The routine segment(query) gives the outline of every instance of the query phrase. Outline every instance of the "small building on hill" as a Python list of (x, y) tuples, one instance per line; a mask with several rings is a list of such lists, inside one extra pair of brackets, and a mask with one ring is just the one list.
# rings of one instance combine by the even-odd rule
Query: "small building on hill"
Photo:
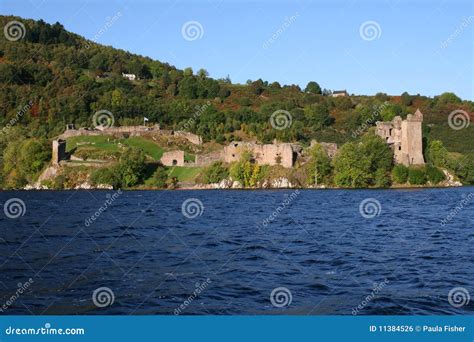
[(337, 91), (333, 91), (331, 95), (333, 97), (342, 97), (349, 96), (349, 95), (346, 90), (335, 90)]

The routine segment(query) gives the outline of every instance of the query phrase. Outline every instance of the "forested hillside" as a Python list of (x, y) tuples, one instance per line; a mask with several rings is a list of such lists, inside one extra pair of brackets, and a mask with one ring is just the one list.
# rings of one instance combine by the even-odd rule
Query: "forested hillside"
[[(374, 96), (353, 95), (345, 97), (332, 97), (330, 90), (323, 89), (313, 80), (303, 90), (297, 85), (282, 85), (276, 82), (270, 84), (262, 79), (250, 80), (244, 85), (232, 83), (230, 78), (212, 79), (204, 69), (194, 71), (190, 68), (180, 70), (163, 61), (158, 61), (129, 52), (98, 44), (65, 30), (60, 23), (52, 24), (15, 17), (0, 16), (2, 28), (12, 20), (21, 21), (25, 27), (24, 38), (13, 41), (0, 37), (0, 125), (3, 129), (0, 139), (2, 183), (21, 174), (34, 174), (43, 168), (48, 159), (51, 139), (63, 132), (66, 124), (73, 123), (78, 127), (92, 127), (92, 115), (99, 110), (107, 110), (113, 113), (116, 125), (142, 124), (144, 116), (148, 118), (150, 123), (159, 123), (162, 128), (183, 129), (202, 135), (204, 141), (224, 144), (232, 140), (257, 139), (262, 142), (270, 142), (275, 138), (284, 142), (300, 142), (305, 146), (313, 139), (341, 144), (357, 139), (378, 120), (390, 120), (397, 115), (404, 117), (418, 108), (424, 113), (424, 135), (426, 147), (433, 140), (441, 140), (453, 160), (469, 163), (473, 149), (474, 125), (457, 130), (448, 126), (448, 115), (455, 110), (461, 110), (473, 115), (474, 102), (462, 100), (453, 93), (445, 93), (433, 98), (405, 93), (394, 96), (381, 93)], [(272, 128), (270, 117), (276, 110), (285, 110), (291, 114), (291, 126), (281, 130)], [(131, 81), (122, 77), (122, 73), (135, 74), (139, 79)]]

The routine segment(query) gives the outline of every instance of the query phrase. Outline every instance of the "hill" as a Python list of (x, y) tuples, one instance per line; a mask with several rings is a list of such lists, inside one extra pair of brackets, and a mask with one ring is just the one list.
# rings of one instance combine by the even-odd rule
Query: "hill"
[[(223, 144), (236, 140), (257, 140), (268, 143), (276, 139), (285, 142), (299, 142), (307, 146), (312, 139), (341, 144), (357, 139), (379, 120), (390, 120), (397, 115), (404, 117), (418, 108), (425, 114), (424, 135), (426, 147), (434, 140), (440, 140), (453, 158), (463, 163), (472, 158), (474, 129), (473, 125), (457, 130), (450, 128), (448, 117), (453, 111), (462, 111), (473, 118), (474, 102), (462, 100), (452, 93), (445, 93), (433, 98), (405, 93), (394, 96), (381, 93), (374, 96), (358, 96), (332, 97), (329, 90), (323, 89), (315, 82), (310, 82), (304, 90), (297, 85), (282, 85), (261, 80), (248, 81), (245, 85), (233, 84), (230, 79), (212, 79), (204, 69), (195, 72), (190, 68), (180, 70), (167, 63), (99, 44), (67, 31), (60, 23), (53, 24), (9, 16), (0, 16), (2, 28), (13, 21), (20, 21), (20, 39), (4, 36), (0, 40), (0, 124), (3, 128), (0, 140), (2, 183), (10, 183), (24, 172), (37, 175), (47, 162), (48, 153), (45, 149), (49, 146), (52, 138), (62, 133), (66, 124), (73, 123), (78, 127), (93, 127), (93, 114), (101, 109), (112, 113), (115, 125), (142, 124), (144, 117), (166, 129), (182, 129), (201, 135), (206, 143)], [(26, 170), (19, 170), (17, 164), (23, 164), (17, 160), (22, 147), (25, 153), (35, 153), (43, 157)], [(290, 114), (286, 129), (275, 129), (270, 118), (277, 110)], [(134, 74), (135, 80), (124, 79), (123, 74)], [(20, 146), (28, 139), (35, 139), (28, 147)]]

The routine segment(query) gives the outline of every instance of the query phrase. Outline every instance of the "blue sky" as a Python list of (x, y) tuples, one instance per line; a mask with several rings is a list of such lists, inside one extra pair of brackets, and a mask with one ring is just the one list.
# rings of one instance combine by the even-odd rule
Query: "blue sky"
[[(283, 84), (298, 84), (304, 87), (308, 81), (314, 80), (326, 89), (347, 89), (349, 93), (370, 95), (380, 91), (396, 95), (406, 91), (431, 96), (447, 91), (455, 92), (464, 99), (474, 100), (474, 51), (474, 2), (470, 0), (422, 1), (389, 0), (373, 1), (354, 0), (340, 1), (227, 1), (220, 0), (183, 1), (57, 0), (1, 0), (0, 13), (54, 22), (59, 21), (69, 30), (91, 39), (97, 36), (97, 42), (151, 57), (182, 68), (190, 66), (195, 70), (206, 68), (212, 77), (219, 78), (229, 75), (233, 82), (243, 83), (248, 79), (262, 79)], [(183, 39), (182, 28), (188, 21), (196, 21), (202, 26), (198, 40)], [(374, 28), (375, 36), (360, 33), (366, 22), (376, 22), (368, 25)], [(119, 18), (100, 34), (101, 30), (120, 12)]]

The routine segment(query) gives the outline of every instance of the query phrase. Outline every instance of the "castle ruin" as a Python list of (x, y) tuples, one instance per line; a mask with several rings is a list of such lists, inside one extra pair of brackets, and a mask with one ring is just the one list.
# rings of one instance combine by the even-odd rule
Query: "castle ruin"
[(256, 162), (261, 165), (281, 165), (286, 168), (292, 168), (295, 162), (299, 151), (295, 145), (288, 143), (261, 144), (245, 142), (233, 142), (225, 147), (223, 153), (223, 158), (226, 163), (229, 163), (240, 160), (241, 156), (245, 151), (249, 151), (254, 157)]
[(376, 134), (383, 138), (391, 147), (394, 152), (394, 159), (396, 163), (406, 165), (404, 166), (420, 165), (424, 165), (424, 160), (422, 146), (422, 129), (423, 115), (418, 108), (414, 115), (410, 114), (407, 116), (406, 120), (402, 120), (400, 116), (396, 116), (391, 122), (376, 122)]

